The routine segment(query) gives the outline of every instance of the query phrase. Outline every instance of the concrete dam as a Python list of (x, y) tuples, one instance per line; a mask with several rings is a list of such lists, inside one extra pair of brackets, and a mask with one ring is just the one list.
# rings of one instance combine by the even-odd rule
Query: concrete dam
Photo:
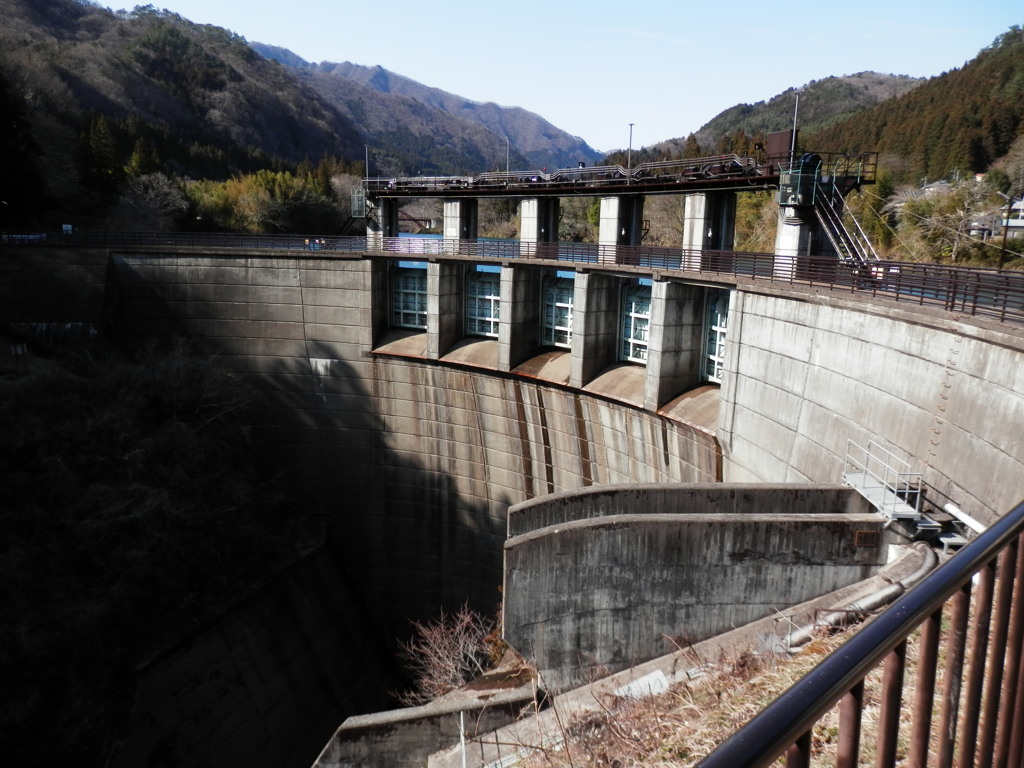
[[(1024, 496), (1024, 448), (1017, 428), (1024, 417), (1024, 339), (1015, 325), (818, 286), (627, 266), (435, 255), (150, 247), (130, 248), (4, 248), (3, 322), (92, 324), (131, 341), (182, 336), (255, 384), (262, 395), (255, 428), (275, 446), (275, 460), (323, 523), (323, 545), (263, 593), (249, 597), (217, 626), (138, 671), (136, 708), (114, 765), (138, 765), (159, 749), (179, 764), (309, 765), (345, 717), (387, 707), (394, 639), (408, 633), (408, 619), (425, 619), (465, 602), (488, 612), (504, 599), (506, 636), (565, 687), (587, 674), (582, 656), (612, 670), (665, 652), (651, 634), (705, 636), (869, 576), (884, 564), (893, 532), (842, 480), (850, 445), (881, 445), (917, 471), (933, 506), (953, 505), (984, 524)], [(691, 580), (683, 566), (716, 574), (702, 601), (680, 599)], [(742, 574), (751, 599), (737, 615), (729, 584)], [(623, 350), (624, 321), (642, 322), (644, 333)]]

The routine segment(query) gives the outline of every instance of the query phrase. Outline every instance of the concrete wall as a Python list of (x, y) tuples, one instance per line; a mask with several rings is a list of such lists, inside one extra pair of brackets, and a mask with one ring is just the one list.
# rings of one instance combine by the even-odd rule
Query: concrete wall
[(670, 652), (675, 644), (683, 646), (780, 611), (786, 607), (868, 578), (886, 563), (888, 547), (880, 518), (849, 488), (745, 486), (737, 489), (714, 484), (695, 488), (630, 486), (548, 497), (510, 510), (510, 536), (505, 545), (504, 636), (511, 646), (537, 666), (545, 689), (559, 691)]
[(812, 482), (833, 483), (840, 480), (849, 439), (863, 446), (872, 439), (909, 461), (928, 486), (927, 496), (940, 507), (948, 500), (979, 520), (990, 521), (1024, 497), (1024, 442), (1020, 438), (1024, 415), (1024, 340), (1017, 327), (964, 319), (941, 311), (840, 294), (772, 295), (738, 290), (731, 305), (718, 435), (723, 445), (726, 481)]
[[(536, 496), (603, 483), (713, 481), (720, 469), (714, 436), (634, 407), (524, 379), (440, 364), (423, 357), (374, 353), (375, 330), (384, 326), (380, 303), (386, 296), (386, 266), (370, 259), (233, 253), (204, 255), (169, 253), (114, 253), (110, 276), (117, 295), (114, 327), (127, 339), (183, 335), (256, 384), (262, 394), (254, 426), (274, 446), (273, 465), (286, 471), (313, 511), (327, 520), (327, 549), (356, 591), (367, 631), (387, 654), (409, 631), (409, 619), (432, 619), (441, 607), (455, 608), (466, 602), (488, 612), (499, 602), (507, 506)], [(432, 265), (439, 287), (455, 268), (448, 264)], [(339, 723), (350, 712), (325, 706), (324, 717)], [(347, 673), (342, 665), (335, 673), (344, 686)], [(254, 691), (254, 708), (267, 706)]]
[(13, 340), (60, 344), (88, 342), (96, 338), (105, 321), (112, 298), (107, 290), (108, 252), (104, 249), (73, 249), (4, 247), (0, 253), (0, 327), (8, 326), (7, 334)]

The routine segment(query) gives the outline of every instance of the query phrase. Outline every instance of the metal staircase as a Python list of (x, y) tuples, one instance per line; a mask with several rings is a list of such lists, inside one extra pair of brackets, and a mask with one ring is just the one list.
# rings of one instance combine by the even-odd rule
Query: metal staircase
[(869, 441), (865, 448), (849, 440), (843, 474), (844, 483), (854, 488), (863, 496), (882, 514), (891, 519), (908, 519), (916, 521), (920, 519), (921, 473), (909, 472), (910, 465), (873, 441)]
[(867, 267), (880, 259), (866, 235), (851, 213), (848, 218), (853, 222), (854, 232), (850, 231), (844, 222), (848, 209), (843, 195), (834, 182), (817, 180), (814, 198), (814, 207), (819, 223), (842, 262), (855, 267)]
[(847, 453), (843, 474), (843, 482), (856, 490), (874, 506), (877, 511), (890, 520), (901, 520), (916, 525), (916, 533), (931, 538), (943, 531), (943, 524), (920, 511), (924, 488), (921, 472), (911, 472), (909, 464), (873, 441), (868, 441), (866, 448), (848, 440)]

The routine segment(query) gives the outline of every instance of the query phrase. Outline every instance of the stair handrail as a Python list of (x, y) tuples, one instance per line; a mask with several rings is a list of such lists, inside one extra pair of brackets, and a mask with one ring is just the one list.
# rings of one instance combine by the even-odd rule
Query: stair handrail
[(849, 207), (844, 197), (840, 193), (838, 196), (840, 211), (836, 212), (841, 222), (845, 214), (848, 214), (856, 230), (857, 235), (854, 239), (863, 250), (863, 256), (872, 261), (879, 261), (881, 260), (853, 212)]
[[(833, 178), (827, 183), (819, 180), (817, 184), (820, 194), (815, 194), (815, 206), (819, 220), (824, 226), (827, 235), (841, 257), (849, 261), (856, 260), (861, 265), (881, 261), (869, 239), (846, 204), (845, 200), (836, 185)], [(855, 228), (856, 236), (850, 232), (843, 220), (844, 213), (849, 213)]]

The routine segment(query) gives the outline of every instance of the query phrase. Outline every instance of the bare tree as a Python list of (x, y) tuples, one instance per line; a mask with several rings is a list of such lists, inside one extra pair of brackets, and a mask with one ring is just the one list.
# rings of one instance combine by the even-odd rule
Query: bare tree
[(424, 623), (412, 621), (414, 635), (409, 641), (400, 643), (400, 653), (412, 675), (413, 689), (397, 695), (402, 704), (413, 706), (424, 704), (460, 687), (487, 671), (492, 665), (492, 635), (495, 623), (464, 604), (456, 613), (442, 613), (437, 619)]
[(147, 231), (161, 231), (173, 229), (182, 216), (187, 207), (187, 201), (179, 186), (172, 180), (161, 172), (131, 177), (126, 183), (122, 196), (112, 212), (109, 224), (112, 228), (133, 229)]

